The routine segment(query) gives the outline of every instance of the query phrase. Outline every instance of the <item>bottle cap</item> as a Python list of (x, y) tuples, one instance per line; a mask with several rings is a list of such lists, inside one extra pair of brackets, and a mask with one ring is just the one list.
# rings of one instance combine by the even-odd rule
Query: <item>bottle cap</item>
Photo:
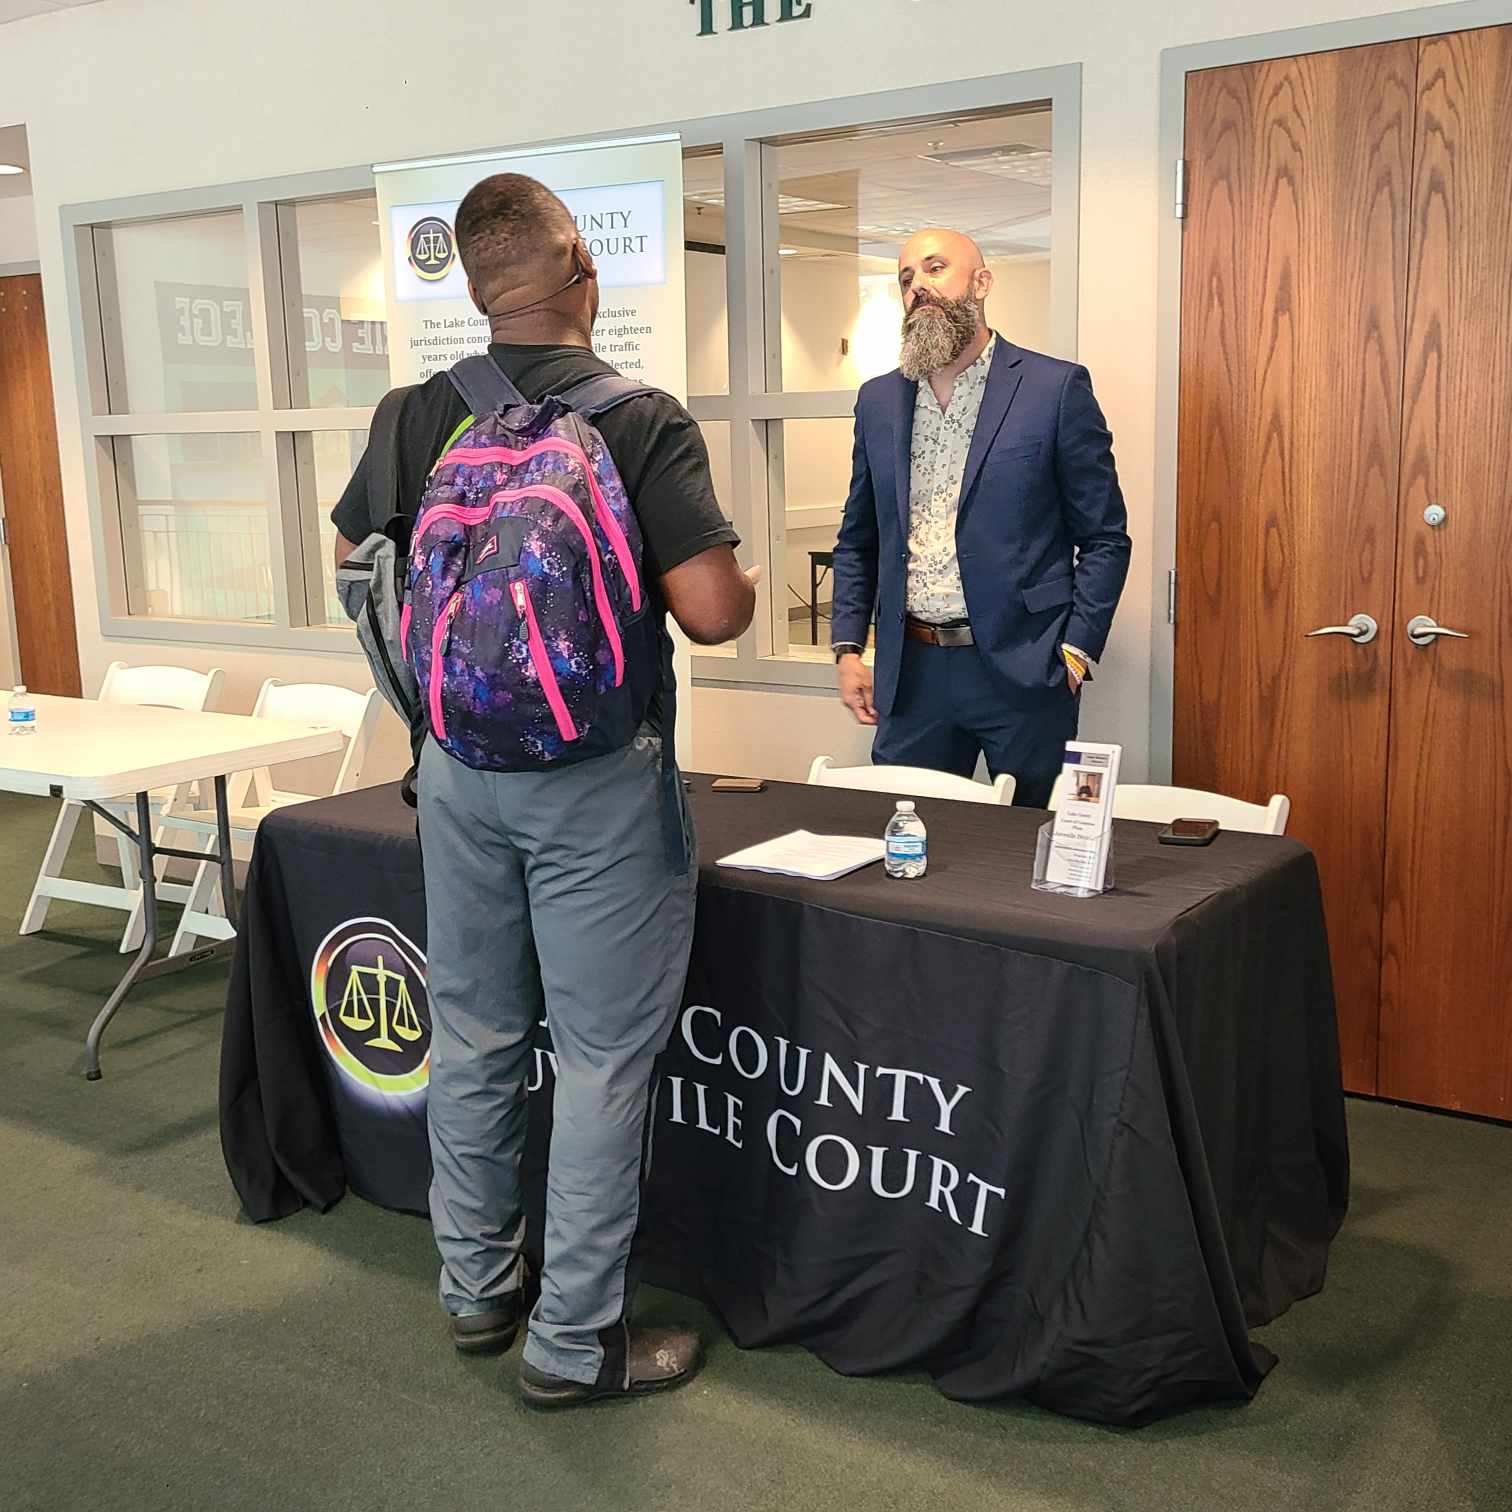
[(915, 802), (911, 800), (899, 800), (896, 807), (898, 813), (911, 813), (915, 812)]

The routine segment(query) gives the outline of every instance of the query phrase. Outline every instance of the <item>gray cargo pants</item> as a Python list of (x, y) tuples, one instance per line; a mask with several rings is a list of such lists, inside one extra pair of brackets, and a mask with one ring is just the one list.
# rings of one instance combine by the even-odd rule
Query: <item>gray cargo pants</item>
[(619, 753), (543, 773), (493, 773), (471, 770), (429, 742), (421, 758), (418, 791), (428, 919), (428, 988), (433, 1026), (428, 1110), (433, 1169), (430, 1208), (441, 1261), (440, 1297), (452, 1314), (487, 1311), (522, 1285), (523, 1208), (520, 1175), (533, 1030), (545, 1012), (556, 1057), (554, 1125), (549, 1162), (541, 1297), (530, 1321), (524, 1357), (540, 1369), (579, 1382), (622, 1381), (626, 1372), (627, 1269), (652, 1118), (654, 1060), (670, 1038), (683, 991), (692, 939), (696, 873), (683, 789), (674, 766), (662, 767), (660, 740), (643, 736)]

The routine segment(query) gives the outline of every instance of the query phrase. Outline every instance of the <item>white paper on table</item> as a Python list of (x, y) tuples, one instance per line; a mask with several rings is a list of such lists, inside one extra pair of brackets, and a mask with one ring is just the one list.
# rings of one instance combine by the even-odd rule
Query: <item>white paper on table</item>
[(800, 830), (748, 848), (721, 859), (716, 863), (721, 867), (750, 870), (820, 881), (834, 880), (884, 859), (886, 848), (884, 839), (818, 835)]

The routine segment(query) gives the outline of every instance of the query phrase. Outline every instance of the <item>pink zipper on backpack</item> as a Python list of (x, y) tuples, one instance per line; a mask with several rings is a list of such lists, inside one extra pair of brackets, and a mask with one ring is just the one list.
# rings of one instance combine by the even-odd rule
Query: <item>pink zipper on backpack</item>
[(436, 737), (443, 740), (447, 737), (442, 700), (444, 678), (442, 645), (461, 604), (461, 590), (457, 589), (451, 596), (436, 619), (432, 635), (432, 657), (430, 671), (429, 702), (432, 730)]
[(615, 664), (615, 686), (622, 684), (625, 666), (623, 645), (604, 582), (597, 544), (585, 518), (575, 502), (561, 490), (542, 485), (533, 487), (495, 492), (486, 505), (464, 506), (448, 504), (434, 506), (423, 516), (424, 526), (417, 525), (416, 541), (436, 520), (451, 519), (463, 524), (476, 524), (489, 517), (497, 505), (537, 497), (560, 510), (575, 524), (587, 547), (593, 583), (595, 603), (609, 640)]
[[(578, 739), (578, 731), (563, 696), (535, 615), (533, 603), (523, 580), (514, 580), (509, 586), (518, 617), (527, 627), (529, 652), (544, 694), (563, 740), (571, 741)], [(432, 655), (430, 671), (429, 702), (432, 730), (439, 740), (447, 738), (443, 703), (444, 677), (443, 647), (452, 622), (461, 608), (463, 591), (459, 588), (450, 597), (437, 617), (432, 636)]]
[(631, 591), (632, 607), (638, 612), (641, 606), (641, 585), (630, 547), (618, 521), (603, 495), (590, 460), (582, 447), (557, 437), (547, 437), (522, 450), (503, 447), (459, 448), (447, 453), (442, 460), (448, 464), (478, 465), (492, 462), (518, 465), (536, 456), (550, 452), (560, 452), (579, 462), (583, 469), (594, 503), (596, 519), (607, 535)]
[(561, 737), (568, 742), (578, 739), (578, 732), (561, 692), (559, 683), (550, 662), (548, 650), (540, 631), (533, 604), (524, 581), (516, 579), (511, 584), (511, 592), (517, 613), (527, 626), (529, 652), (544, 694), (554, 717)]

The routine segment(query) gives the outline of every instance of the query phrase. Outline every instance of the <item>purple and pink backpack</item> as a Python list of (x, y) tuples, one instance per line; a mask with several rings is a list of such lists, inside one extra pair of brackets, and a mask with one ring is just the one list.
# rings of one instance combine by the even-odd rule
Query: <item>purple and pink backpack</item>
[(629, 744), (644, 719), (661, 672), (658, 628), (648, 608), (639, 525), (613, 460), (593, 421), (614, 406), (649, 390), (617, 375), (598, 376), (536, 404), (526, 401), (491, 358), (466, 358), (447, 374), (471, 411), (430, 473), (410, 540), (408, 571), (399, 634), (433, 738), (452, 756), (473, 768), (498, 771), (537, 770), (602, 755)]

